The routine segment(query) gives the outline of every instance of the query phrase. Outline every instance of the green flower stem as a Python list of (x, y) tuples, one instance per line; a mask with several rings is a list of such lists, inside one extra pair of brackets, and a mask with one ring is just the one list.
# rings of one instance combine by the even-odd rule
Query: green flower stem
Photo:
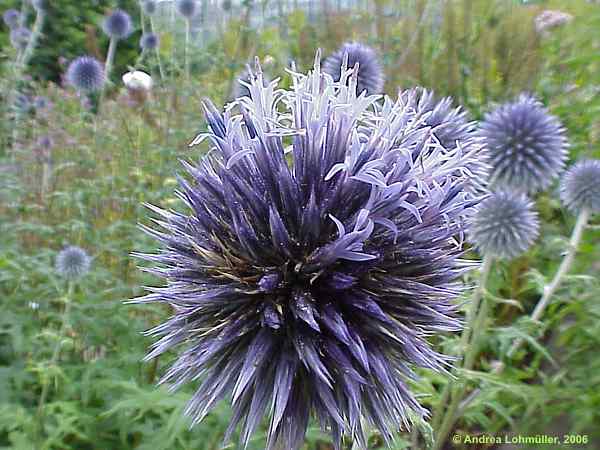
[[(539, 321), (553, 296), (570, 270), (576, 255), (582, 236), (590, 217), (590, 211), (584, 208), (578, 215), (568, 246), (567, 252), (562, 261), (550, 284), (545, 287), (543, 294), (533, 311), (530, 317), (532, 321)], [(460, 416), (472, 402), (480, 393), (481, 389), (475, 389), (461, 404), (459, 410)], [(509, 360), (524, 343), (524, 339), (520, 338), (514, 341), (507, 353)], [(500, 362), (491, 373), (494, 374), (499, 374), (505, 369), (505, 364)]]
[[(484, 296), (493, 261), (493, 257), (485, 256), (482, 263), (478, 286), (474, 291), (467, 319), (467, 324), (461, 336), (460, 349), (464, 354), (462, 369), (467, 370), (472, 369), (478, 350), (478, 342), (482, 334), (483, 323), (487, 314), (487, 307)], [(434, 429), (439, 428), (432, 450), (440, 450), (443, 446), (446, 439), (455, 421), (456, 412), (465, 389), (464, 380), (457, 380), (447, 384), (442, 394), (442, 398), (434, 416)], [(443, 409), (449, 398), (450, 403), (444, 413)]]
[(111, 37), (108, 50), (105, 65), (105, 73), (106, 81), (109, 82), (115, 55), (118, 41), (115, 37)]
[(185, 23), (185, 38), (184, 61), (185, 73), (186, 81), (189, 82), (190, 74), (189, 45), (190, 39), (190, 29), (191, 27), (190, 20), (186, 18)]
[[(162, 61), (161, 59), (159, 46), (157, 46), (155, 50), (158, 64), (159, 68), (159, 72), (161, 77), (161, 79), (164, 83), (165, 78), (164, 67), (163, 69)], [(156, 34), (155, 28), (154, 21), (152, 17), (150, 17), (150, 28), (152, 33)]]

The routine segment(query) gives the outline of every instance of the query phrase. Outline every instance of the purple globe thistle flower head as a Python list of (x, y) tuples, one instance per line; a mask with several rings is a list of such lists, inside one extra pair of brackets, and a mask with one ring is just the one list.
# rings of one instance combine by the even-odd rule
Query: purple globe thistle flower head
[(537, 238), (539, 231), (538, 215), (533, 208), (533, 204), (524, 194), (508, 191), (500, 191), (493, 193), (480, 203), (470, 225), (469, 230), (470, 239), (475, 245), (481, 254), (503, 259), (512, 259), (527, 251)]
[(13, 106), (14, 110), (20, 113), (26, 113), (30, 111), (32, 106), (31, 99), (27, 94), (19, 93), (15, 96)]
[(102, 89), (105, 79), (104, 67), (99, 61), (92, 57), (88, 56), (82, 56), (72, 61), (67, 69), (66, 78), (69, 84), (73, 85), (77, 90), (85, 92), (93, 92)]
[(3, 14), (3, 20), (6, 26), (11, 29), (18, 27), (19, 25), (21, 15), (20, 12), (14, 9), (7, 9)]
[(151, 16), (155, 14), (157, 9), (157, 2), (154, 0), (143, 0), (141, 4), (142, 10), (146, 15)]
[(108, 37), (116, 39), (125, 39), (132, 33), (133, 29), (131, 18), (128, 13), (120, 9), (116, 9), (106, 16), (103, 25), (103, 30)]
[(75, 246), (69, 246), (60, 251), (58, 255), (57, 255), (55, 264), (57, 273), (68, 280), (75, 280), (81, 278), (89, 271), (91, 264), (91, 258), (86, 251), (79, 247)]
[(600, 160), (583, 160), (578, 162), (574, 165), (565, 173), (561, 182), (560, 191), (561, 198), (566, 207), (575, 212), (586, 209), (593, 213), (600, 213)]
[(485, 142), (490, 156), (491, 174), (491, 182), (500, 187), (504, 187), (528, 193), (535, 193), (548, 187), (564, 168), (568, 152), (568, 144), (564, 129), (558, 119), (554, 116), (536, 99), (523, 93), (516, 101), (504, 104), (486, 115), (480, 125), (480, 133)]
[(457, 279), (471, 265), (460, 259), (462, 249), (456, 238), (478, 202), (465, 192), (460, 170), (469, 163), (460, 152), (441, 153), (428, 128), (415, 128), (414, 111), (401, 96), (395, 101), (387, 97), (380, 106), (376, 97), (356, 96), (357, 73), (345, 71), (338, 84), (321, 72), (319, 54), (309, 75), (294, 74), (292, 90), (277, 89), (277, 79), (264, 87), (260, 66), (250, 76), (250, 97), (243, 97), (220, 112), (209, 101), (204, 106), (209, 129), (191, 143), (209, 142), (213, 149), (197, 164), (186, 164), (189, 180), (182, 179), (179, 195), (189, 207), (185, 214), (151, 207), (161, 217), (159, 230), (146, 229), (162, 243), (160, 254), (136, 255), (159, 265), (151, 271), (167, 279), (167, 284), (133, 303), (159, 302), (172, 306), (172, 317), (147, 333), (160, 337), (146, 358), (151, 359), (169, 350), (179, 349), (179, 357), (160, 380), (176, 389), (190, 381), (202, 379), (186, 410), (196, 424), (221, 400), (231, 398), (233, 415), (225, 440), (241, 425), (241, 447), (245, 447), (264, 415), (270, 416), (266, 448), (300, 449), (311, 415), (330, 431), (336, 449), (341, 447), (342, 435), (350, 435), (358, 447), (366, 448), (365, 422), (377, 428), (389, 444), (398, 428), (409, 426), (411, 413), (426, 414), (405, 383), (417, 366), (445, 372), (450, 358), (435, 352), (425, 340), (430, 334), (461, 329), (454, 300), (463, 291)]
[(47, 135), (42, 135), (44, 136), (39, 137), (37, 141), (37, 147), (41, 150), (46, 151), (51, 150), (54, 146), (54, 141), (51, 136)]
[(195, 15), (197, 11), (197, 5), (196, 0), (176, 0), (176, 8), (178, 12), (182, 16), (187, 19), (191, 19)]
[(24, 27), (16, 27), (11, 30), (10, 35), (10, 40), (13, 47), (18, 50), (23, 50), (26, 48), (31, 37), (31, 33), (30, 30)]
[(37, 96), (34, 98), (33, 105), (34, 107), (38, 112), (50, 109), (52, 108), (52, 103), (47, 97), (41, 96)]
[(357, 63), (359, 66), (358, 72), (357, 93), (360, 94), (365, 90), (367, 95), (377, 95), (383, 93), (384, 81), (384, 73), (376, 51), (372, 48), (361, 43), (355, 42), (347, 42), (325, 60), (323, 67), (323, 71), (333, 77), (334, 81), (339, 81), (342, 72), (353, 68)]
[(144, 34), (143, 34), (141, 38), (140, 39), (140, 45), (141, 49), (146, 50), (153, 50), (157, 48), (159, 44), (159, 36), (154, 33), (149, 32)]

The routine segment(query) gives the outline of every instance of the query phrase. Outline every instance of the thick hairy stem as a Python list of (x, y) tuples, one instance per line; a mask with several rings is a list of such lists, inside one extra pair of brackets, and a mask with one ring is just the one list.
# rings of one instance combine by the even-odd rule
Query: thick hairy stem
[[(483, 260), (478, 286), (474, 292), (468, 313), (467, 324), (461, 336), (460, 348), (464, 355), (462, 368), (466, 370), (470, 370), (474, 362), (478, 349), (477, 343), (482, 333), (482, 325), (486, 318), (482, 315), (487, 313), (487, 307), (483, 301), (487, 282), (493, 262), (493, 258), (487, 255)], [(439, 426), (435, 441), (433, 446), (433, 450), (440, 450), (455, 421), (456, 412), (465, 388), (464, 380), (457, 380), (447, 384), (442, 395), (443, 402), (440, 402), (434, 416), (434, 429)], [(445, 402), (450, 398), (450, 403), (444, 413)]]
[[(589, 210), (583, 209), (578, 216), (569, 242), (567, 251), (558, 269), (549, 285), (544, 288), (544, 292), (531, 315), (531, 320), (535, 321), (539, 321), (553, 296), (570, 270), (574, 260), (585, 228), (588, 222), (590, 214)], [(481, 389), (475, 389), (460, 405), (459, 413), (462, 414), (472, 402), (480, 393)], [(525, 341), (522, 339), (516, 339), (507, 352), (507, 357), (510, 359), (523, 344)], [(492, 373), (497, 374), (501, 373), (505, 368), (505, 364), (501, 362), (495, 368)]]

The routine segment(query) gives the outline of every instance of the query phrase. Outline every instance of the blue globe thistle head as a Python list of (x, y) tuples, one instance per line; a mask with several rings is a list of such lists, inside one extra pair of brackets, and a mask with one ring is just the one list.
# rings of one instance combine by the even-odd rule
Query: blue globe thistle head
[(155, 14), (157, 10), (157, 4), (156, 0), (143, 0), (141, 3), (142, 10), (146, 15), (151, 16)]
[(39, 12), (45, 12), (48, 10), (49, 4), (49, 0), (31, 0), (31, 3), (34, 8)]
[(158, 47), (159, 43), (159, 38), (157, 34), (149, 32), (148, 32), (144, 34), (143, 34), (140, 39), (140, 46), (142, 50), (154, 50)]
[(586, 209), (593, 213), (600, 213), (600, 160), (582, 160), (573, 165), (563, 176), (561, 181), (560, 192), (561, 198), (566, 207), (570, 210), (576, 212)]
[(10, 32), (10, 37), (11, 45), (16, 49), (21, 51), (26, 48), (31, 38), (31, 31), (24, 27), (15, 27)]
[(68, 246), (59, 252), (56, 258), (55, 268), (59, 275), (69, 280), (75, 280), (80, 278), (87, 274), (91, 265), (91, 258), (86, 251), (79, 247), (75, 246)]
[(469, 237), (471, 241), (482, 255), (505, 259), (512, 259), (527, 251), (537, 239), (539, 231), (539, 222), (537, 213), (534, 209), (533, 203), (523, 194), (509, 191), (499, 191), (492, 193), (480, 203), (469, 227)]
[(39, 137), (36, 144), (38, 149), (45, 151), (51, 150), (54, 146), (54, 141), (50, 135), (44, 135)]
[(177, 12), (182, 16), (187, 19), (191, 19), (196, 14), (197, 10), (197, 4), (196, 0), (176, 0), (176, 4), (175, 4)]
[(133, 31), (133, 27), (131, 19), (128, 13), (120, 9), (116, 9), (106, 16), (103, 23), (103, 30), (107, 36), (108, 36), (112, 39), (126, 39)]
[(365, 91), (367, 95), (377, 95), (382, 93), (385, 79), (383, 69), (376, 51), (373, 48), (358, 42), (346, 42), (323, 62), (323, 72), (332, 76), (335, 81), (339, 81), (343, 72), (351, 70), (358, 64), (358, 70), (356, 88), (358, 95)]
[(32, 105), (31, 98), (27, 94), (21, 93), (17, 93), (14, 99), (13, 108), (16, 112), (21, 113), (27, 113), (31, 111)]
[(77, 58), (71, 62), (67, 70), (66, 77), (67, 81), (79, 91), (86, 92), (92, 92), (101, 90), (103, 88), (105, 81), (105, 75), (104, 66), (97, 60), (90, 56), (83, 56)]
[(311, 416), (330, 432), (336, 448), (340, 448), (343, 434), (350, 436), (358, 449), (367, 447), (366, 424), (379, 430), (389, 444), (398, 429), (409, 426), (412, 414), (426, 415), (406, 383), (417, 366), (445, 372), (451, 359), (434, 351), (427, 341), (429, 335), (461, 329), (455, 301), (463, 290), (458, 278), (473, 265), (461, 259), (460, 235), (479, 200), (465, 191), (464, 169), (471, 161), (460, 151), (442, 151), (427, 127), (420, 127), (404, 97), (386, 98), (380, 108), (377, 97), (356, 96), (356, 74), (343, 74), (339, 83), (321, 72), (319, 57), (308, 75), (293, 73), (292, 89), (279, 89), (276, 80), (265, 86), (260, 65), (250, 74), (250, 96), (241, 97), (221, 111), (208, 101), (204, 105), (208, 129), (191, 143), (209, 142), (210, 151), (197, 163), (185, 163), (188, 175), (182, 178), (178, 196), (188, 205), (185, 212), (166, 211), (153, 207), (160, 229), (146, 229), (162, 245), (159, 254), (137, 254), (157, 266), (148, 270), (166, 279), (166, 285), (133, 302), (142, 304), (156, 302), (171, 305), (172, 317), (147, 333), (158, 337), (146, 359), (172, 350), (179, 355), (160, 381), (176, 389), (201, 377), (202, 381), (185, 410), (198, 424), (220, 400), (230, 400), (233, 413), (226, 440), (241, 426), (240, 446), (245, 448), (264, 415), (268, 417), (267, 449), (299, 450), (302, 444)]
[(52, 108), (52, 103), (47, 97), (43, 96), (36, 96), (33, 101), (33, 105), (36, 110), (36, 111), (41, 112)]
[(9, 9), (3, 12), (3, 20), (5, 24), (9, 29), (13, 29), (19, 26), (21, 16), (20, 12), (14, 9)]
[(548, 188), (553, 181), (563, 170), (568, 153), (568, 143), (564, 128), (556, 117), (550, 114), (540, 101), (529, 95), (522, 94), (513, 102), (505, 103), (486, 115), (480, 125), (480, 133), (486, 144), (490, 158), (491, 171), (491, 182), (495, 185), (532, 194)]

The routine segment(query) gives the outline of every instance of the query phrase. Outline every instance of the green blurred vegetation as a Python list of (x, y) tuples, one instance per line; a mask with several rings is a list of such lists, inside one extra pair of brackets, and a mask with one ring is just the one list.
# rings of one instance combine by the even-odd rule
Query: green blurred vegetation
[[(388, 93), (417, 84), (432, 88), (440, 95), (452, 95), (478, 118), (494, 104), (525, 90), (538, 94), (567, 127), (571, 143), (571, 160), (600, 156), (600, 5), (583, 0), (541, 1), (524, 5), (512, 0), (375, 0), (371, 9), (341, 10), (329, 2), (316, 2), (320, 15), (301, 9), (253, 27), (251, 17), (279, 3), (245, 2), (220, 32), (199, 37), (192, 53), (192, 81), (181, 78), (181, 28), (164, 17), (160, 24), (160, 55), (166, 67), (166, 80), (160, 81), (155, 54), (139, 56), (137, 48), (141, 25), (135, 0), (121, 4), (134, 18), (137, 32), (119, 46), (114, 80), (96, 114), (87, 107), (85, 99), (58, 85), (63, 68), (57, 60), (89, 52), (102, 59), (107, 43), (99, 28), (102, 16), (115, 2), (54, 0), (42, 37), (26, 72), (34, 78), (19, 80), (18, 89), (29, 96), (45, 95), (54, 105), (47, 111), (12, 113), (7, 104), (14, 51), (9, 47), (6, 27), (0, 31), (3, 115), (0, 163), (0, 449), (28, 450), (151, 449), (219, 450), (230, 412), (225, 404), (190, 432), (188, 420), (180, 415), (193, 389), (191, 385), (174, 395), (154, 385), (169, 363), (167, 356), (151, 363), (140, 362), (151, 340), (139, 333), (157, 324), (169, 313), (161, 307), (127, 307), (121, 302), (142, 294), (143, 285), (156, 285), (158, 281), (137, 269), (131, 251), (153, 251), (157, 244), (138, 229), (138, 222), (149, 224), (151, 214), (143, 205), (144, 201), (167, 208), (180, 208), (174, 194), (180, 159), (198, 160), (203, 150), (186, 146), (203, 127), (201, 101), (206, 96), (221, 105), (229, 96), (237, 75), (255, 54), (260, 57), (271, 76), (283, 75), (282, 84), (290, 83), (283, 70), (291, 59), (303, 70), (310, 67), (318, 46), (327, 54), (345, 40), (358, 39), (379, 48), (386, 68)], [(530, 312), (558, 263), (575, 219), (562, 209), (554, 188), (536, 199), (543, 222), (542, 237), (535, 249), (516, 261), (498, 266), (489, 289), (498, 299), (476, 370), (469, 374), (471, 384), (484, 390), (459, 423), (456, 433), (588, 434), (588, 445), (557, 447), (600, 449), (600, 305), (599, 298), (600, 217), (593, 218), (573, 272), (541, 324), (528, 323), (523, 313)], [(80, 245), (94, 257), (92, 271), (74, 287), (66, 333), (59, 333), (68, 287), (54, 272), (54, 256), (66, 244)], [(120, 85), (119, 76), (129, 65), (152, 72), (157, 85), (148, 101), (137, 104)], [(538, 337), (538, 345), (525, 347), (502, 375), (489, 375), (494, 360), (499, 359), (516, 336)], [(572, 13), (574, 21), (541, 35), (534, 30), (534, 17), (548, 7)], [(414, 387), (427, 407), (434, 405), (447, 379), (425, 371)], [(401, 432), (395, 449), (424, 447), (429, 428), (421, 423), (419, 437)], [(305, 449), (330, 450), (327, 437), (311, 427)], [(458, 345), (457, 336), (445, 336), (437, 344), (452, 353)], [(35, 144), (45, 134), (53, 137), (55, 147), (48, 153)], [(50, 386), (44, 413), (37, 411), (43, 386)], [(61, 350), (57, 365), (50, 362), (58, 339)], [(264, 436), (257, 435), (250, 449), (264, 448)], [(373, 450), (384, 446), (376, 434), (370, 439)], [(17, 3), (3, 0), (0, 11)], [(44, 174), (51, 176), (49, 185), (43, 185)]]

